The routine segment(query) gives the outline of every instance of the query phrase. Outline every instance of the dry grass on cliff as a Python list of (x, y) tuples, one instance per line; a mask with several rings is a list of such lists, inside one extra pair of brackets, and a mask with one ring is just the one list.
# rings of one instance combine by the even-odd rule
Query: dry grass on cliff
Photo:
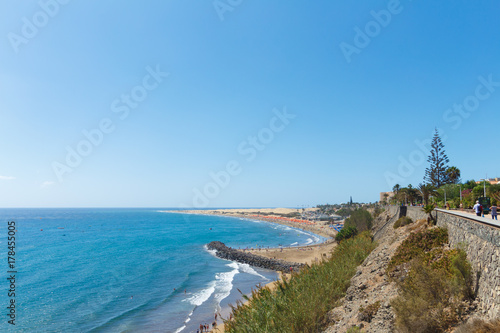
[(471, 323), (465, 324), (460, 326), (454, 333), (500, 333), (500, 319), (497, 319), (490, 322), (485, 321), (480, 319), (476, 319)]
[[(473, 280), (472, 269), (467, 259), (465, 252), (459, 249), (449, 249), (442, 247), (447, 241), (447, 233), (445, 229), (435, 228), (423, 232), (410, 235), (399, 247), (388, 268), (388, 273), (397, 280), (400, 295), (391, 302), (391, 304), (396, 315), (396, 326), (400, 332), (417, 333), (436, 332), (444, 332), (460, 321), (468, 308), (466, 302), (472, 299), (473, 295), (472, 288)], [(398, 266), (404, 268), (398, 270)]]
[(365, 232), (353, 238), (342, 241), (334, 250), (330, 259), (307, 269), (303, 270), (288, 281), (278, 282), (278, 286), (274, 291), (264, 288), (253, 292), (249, 304), (243, 305), (239, 303), (233, 309), (233, 320), (225, 322), (225, 332), (242, 332), (253, 333), (270, 332), (296, 333), (316, 332), (325, 326), (327, 312), (332, 309), (338, 300), (343, 297), (351, 279), (357, 268), (375, 247), (370, 235)]

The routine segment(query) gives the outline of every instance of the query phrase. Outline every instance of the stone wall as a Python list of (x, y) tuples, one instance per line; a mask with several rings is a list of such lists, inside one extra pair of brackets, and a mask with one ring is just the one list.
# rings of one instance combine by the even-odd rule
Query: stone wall
[[(476, 287), (477, 295), (482, 304), (485, 317), (489, 319), (497, 318), (500, 314), (500, 229), (482, 223), (482, 218), (476, 218), (472, 215), (466, 217), (458, 215), (452, 211), (436, 210), (432, 214), (437, 220), (437, 226), (447, 228), (448, 230), (450, 246), (455, 247), (462, 246), (467, 253), (468, 258), (476, 273)], [(418, 219), (427, 219), (427, 214), (419, 207), (407, 207), (406, 216), (410, 217), (414, 221)], [(389, 210), (392, 214), (400, 216), (400, 207), (390, 206)]]

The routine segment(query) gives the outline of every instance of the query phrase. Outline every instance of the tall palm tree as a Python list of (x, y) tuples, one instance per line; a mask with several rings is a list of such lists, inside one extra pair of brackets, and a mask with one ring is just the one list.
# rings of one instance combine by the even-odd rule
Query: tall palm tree
[(451, 166), (453, 167), (448, 167), (446, 170), (446, 176), (449, 183), (456, 184), (460, 181), (460, 177), (461, 173), (459, 169), (457, 167)]
[(394, 184), (393, 191), (396, 195), (397, 193), (398, 195), (398, 193), (401, 188), (399, 184), (396, 184), (395, 186)]
[(424, 184), (420, 183), (417, 188), (420, 194), (422, 195), (425, 205), (428, 205), (429, 197), (437, 194), (436, 188), (431, 184)]
[(401, 202), (401, 204), (405, 202), (407, 198), (407, 188), (400, 188), (395, 196), (395, 197), (400, 204)]
[(417, 190), (410, 184), (409, 184), (406, 190), (407, 195), (411, 205), (413, 205), (414, 201), (416, 200), (418, 195), (417, 194)]

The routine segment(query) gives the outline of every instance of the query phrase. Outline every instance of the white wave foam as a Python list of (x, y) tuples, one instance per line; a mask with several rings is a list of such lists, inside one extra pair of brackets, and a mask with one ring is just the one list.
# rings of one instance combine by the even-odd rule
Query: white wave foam
[(250, 265), (246, 264), (239, 264), (239, 268), (240, 268), (242, 272), (253, 275), (258, 276), (267, 280), (269, 280), (268, 279), (254, 270)]
[(177, 329), (174, 333), (178, 333), (182, 331), (182, 329), (183, 331), (185, 327), (186, 329), (186, 325), (183, 326)]
[(298, 245), (298, 242), (295, 242), (291, 244), (289, 245), (292, 246)]
[(214, 249), (208, 249), (207, 245), (205, 245), (207, 244), (203, 245), (204, 250), (206, 251), (213, 256), (216, 257), (217, 251)]
[(308, 245), (312, 243), (319, 243), (320, 241), (320, 237), (319, 237), (313, 233), (304, 231), (299, 229), (297, 229), (298, 232), (308, 236), (311, 237), (306, 241), (306, 245)]
[(235, 262), (225, 265), (234, 269), (230, 272), (216, 273), (216, 279), (214, 299), (215, 299), (219, 308), (220, 308), (220, 304), (222, 300), (229, 296), (233, 286), (232, 282), (235, 275), (239, 273), (239, 264)]
[(216, 281), (212, 281), (207, 288), (204, 289), (190, 297), (185, 300), (186, 301), (190, 302), (192, 305), (199, 306), (209, 299), (212, 294), (214, 293), (216, 284)]
[(283, 225), (280, 225), (282, 226), (277, 228), (285, 231), (295, 230), (294, 229), (296, 228), (291, 228), (287, 226)]

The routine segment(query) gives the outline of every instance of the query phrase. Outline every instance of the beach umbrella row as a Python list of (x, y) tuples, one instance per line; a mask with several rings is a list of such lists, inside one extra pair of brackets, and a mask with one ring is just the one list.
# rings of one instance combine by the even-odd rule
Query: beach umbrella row
[(302, 224), (315, 225), (317, 223), (306, 220), (289, 218), (277, 216), (273, 216), (257, 215), (250, 215), (253, 217), (261, 218), (265, 219), (276, 220), (280, 220), (298, 223)]

